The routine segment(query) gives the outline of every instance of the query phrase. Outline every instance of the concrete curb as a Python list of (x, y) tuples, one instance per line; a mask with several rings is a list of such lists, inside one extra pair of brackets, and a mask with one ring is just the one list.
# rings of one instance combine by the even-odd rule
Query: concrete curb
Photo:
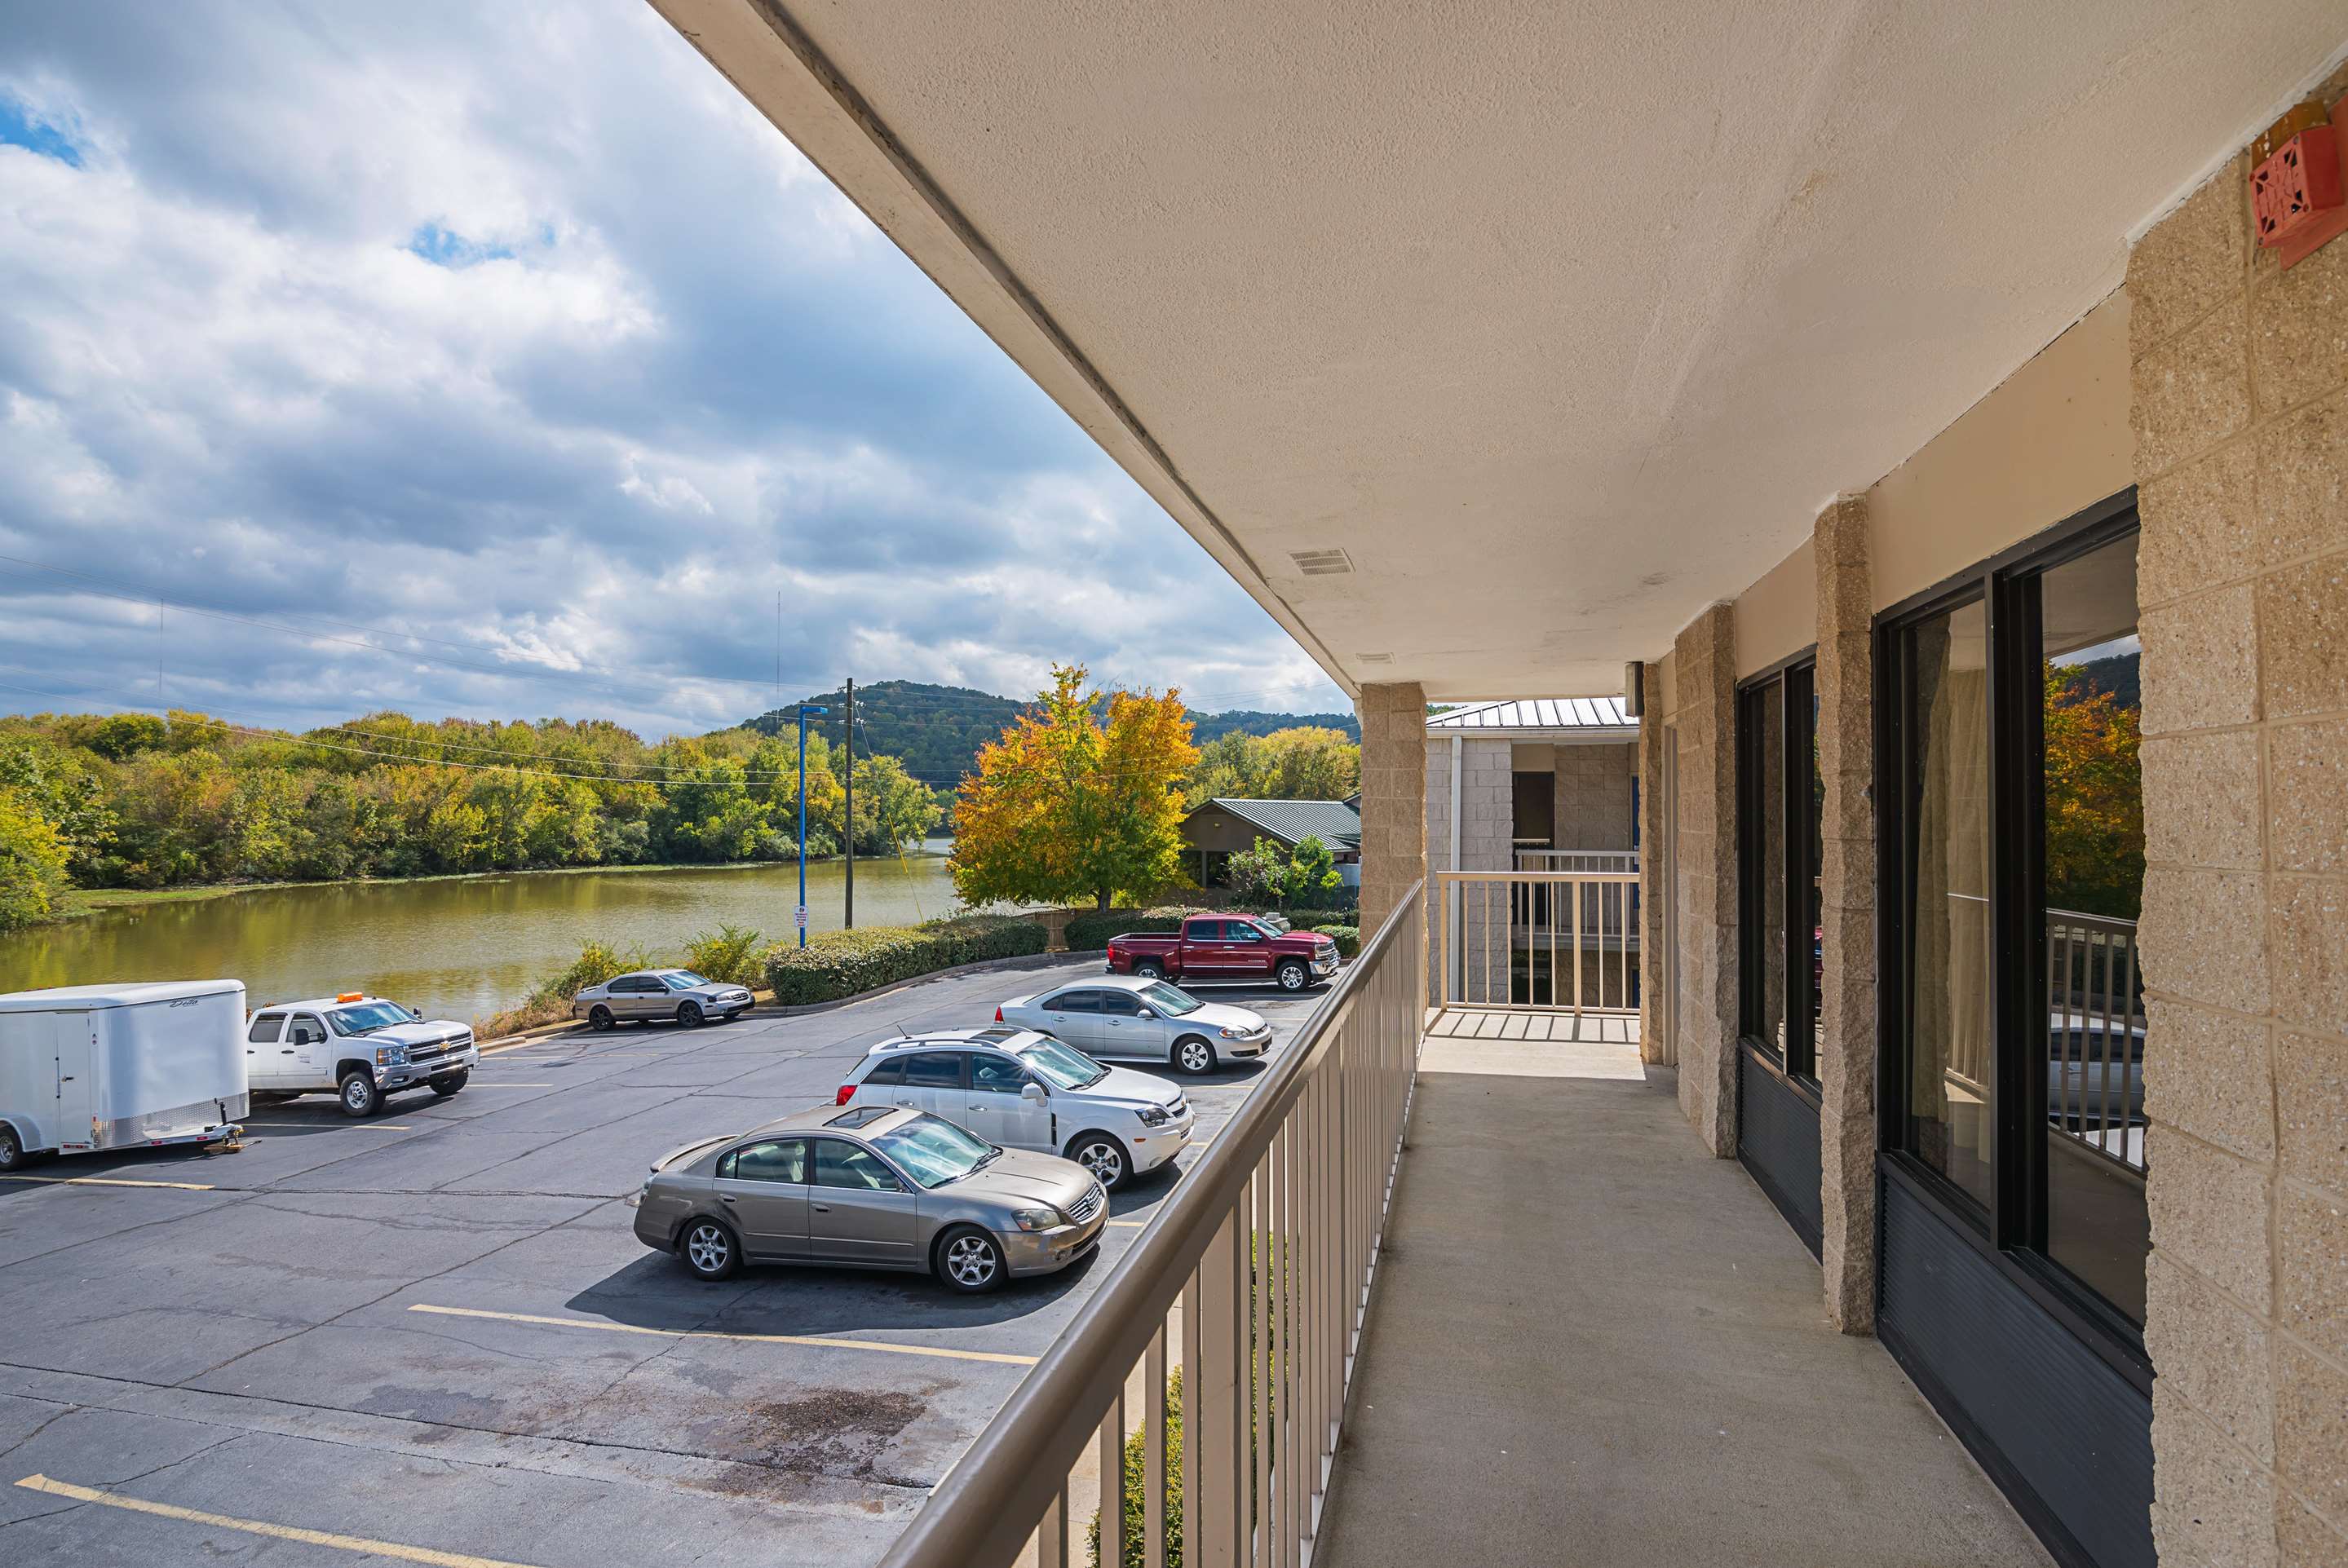
[[(755, 990), (753, 996), (760, 999), (745, 1017), (794, 1018), (826, 1013), (942, 979), (987, 972), (1013, 972), (1045, 968), (1073, 959), (1094, 958), (1106, 959), (1106, 948), (1070, 952), (1066, 951), (980, 961), (929, 972), (845, 998), (819, 1003), (778, 1007), (771, 1003), (771, 991)], [(585, 1021), (575, 1020), (499, 1037), (479, 1048), (483, 1056), (569, 1034), (591, 1032)]]

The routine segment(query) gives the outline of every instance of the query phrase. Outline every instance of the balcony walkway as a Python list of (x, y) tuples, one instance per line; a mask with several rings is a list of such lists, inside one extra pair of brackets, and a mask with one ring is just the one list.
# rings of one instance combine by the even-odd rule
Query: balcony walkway
[(1728, 1564), (2043, 1567), (2049, 1559), (1877, 1342), (1836, 1334), (1823, 1321), (1818, 1265), (1738, 1165), (1707, 1157), (1677, 1108), (1673, 1072), (1638, 1062), (1635, 1018), (1447, 1013), (1429, 1030), (1344, 1444), (1315, 1563), (1333, 1568), (1430, 1568), (1430, 1564)]

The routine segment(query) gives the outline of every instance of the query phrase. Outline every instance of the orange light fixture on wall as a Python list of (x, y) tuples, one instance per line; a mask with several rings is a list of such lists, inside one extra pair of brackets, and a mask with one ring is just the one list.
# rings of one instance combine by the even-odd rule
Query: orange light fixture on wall
[(2311, 100), (2295, 108), (2252, 143), (2250, 189), (2254, 229), (2260, 246), (2278, 250), (2281, 267), (2287, 269), (2348, 229), (2348, 180), (2343, 180), (2342, 145), (2344, 139), (2334, 110), (2328, 111), (2320, 100)]

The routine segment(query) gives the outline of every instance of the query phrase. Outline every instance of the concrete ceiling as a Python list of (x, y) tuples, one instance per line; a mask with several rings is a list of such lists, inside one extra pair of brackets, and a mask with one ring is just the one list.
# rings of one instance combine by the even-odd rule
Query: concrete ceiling
[[(1474, 5), (1135, 0), (933, 5), (922, 0), (652, 0), (1344, 683), (1414, 679), (1449, 700), (1619, 691), (1622, 660), (1659, 656), (1703, 606), (1740, 590), (1798, 544), (1830, 496), (1879, 479), (2118, 284), (2129, 238), (2302, 89), (2348, 34), (2342, 0), (1992, 0), (1960, 6), (1805, 0), (1744, 7), (1701, 0), (1485, 0)], [(1308, 575), (1293, 557), (1334, 548), (1353, 569)]]

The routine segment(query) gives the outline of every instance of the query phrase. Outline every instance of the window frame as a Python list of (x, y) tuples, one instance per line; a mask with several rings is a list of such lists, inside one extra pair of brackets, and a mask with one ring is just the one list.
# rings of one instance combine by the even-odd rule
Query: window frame
[[(1738, 1015), (1738, 1039), (1746, 1050), (1816, 1107), (1822, 1102), (1815, 1027), (1796, 1030), (1797, 1017), (1807, 1024), (1817, 1009), (1810, 934), (1801, 916), (1810, 906), (1804, 863), (1809, 857), (1807, 803), (1800, 799), (1797, 784), (1809, 782), (1808, 748), (1816, 734), (1816, 715), (1797, 699), (1816, 691), (1817, 648), (1813, 644), (1739, 681), (1735, 693)], [(1786, 967), (1786, 1049), (1783, 1054), (1758, 1032), (1765, 935), (1759, 914), (1763, 884), (1762, 841), (1757, 828), (1764, 793), (1775, 784), (1784, 829), (1778, 866), (1774, 868), (1787, 913), (1781, 938)], [(1778, 755), (1764, 758), (1759, 714), (1763, 703), (1778, 704)], [(1807, 867), (1814, 876), (1822, 867)]]
[[(1878, 1170), (1953, 1222), (1952, 1230), (2141, 1392), (2150, 1393), (2151, 1368), (2141, 1328), (2046, 1254), (2047, 979), (2035, 933), (2044, 927), (2044, 777), (2039, 579), (2049, 570), (2141, 531), (2136, 487), (2132, 486), (1877, 613), (1873, 618), (1874, 793), (1877, 821)], [(1913, 682), (1906, 635), (1922, 622), (1977, 600), (1985, 613), (1990, 872), (1990, 983), (1995, 1102), (1990, 1116), (1992, 1201), (1984, 1205), (1915, 1155), (1907, 1145), (1907, 1011), (1913, 983), (1908, 932), (1914, 829), (1905, 796), (1916, 738), (1908, 700)]]

